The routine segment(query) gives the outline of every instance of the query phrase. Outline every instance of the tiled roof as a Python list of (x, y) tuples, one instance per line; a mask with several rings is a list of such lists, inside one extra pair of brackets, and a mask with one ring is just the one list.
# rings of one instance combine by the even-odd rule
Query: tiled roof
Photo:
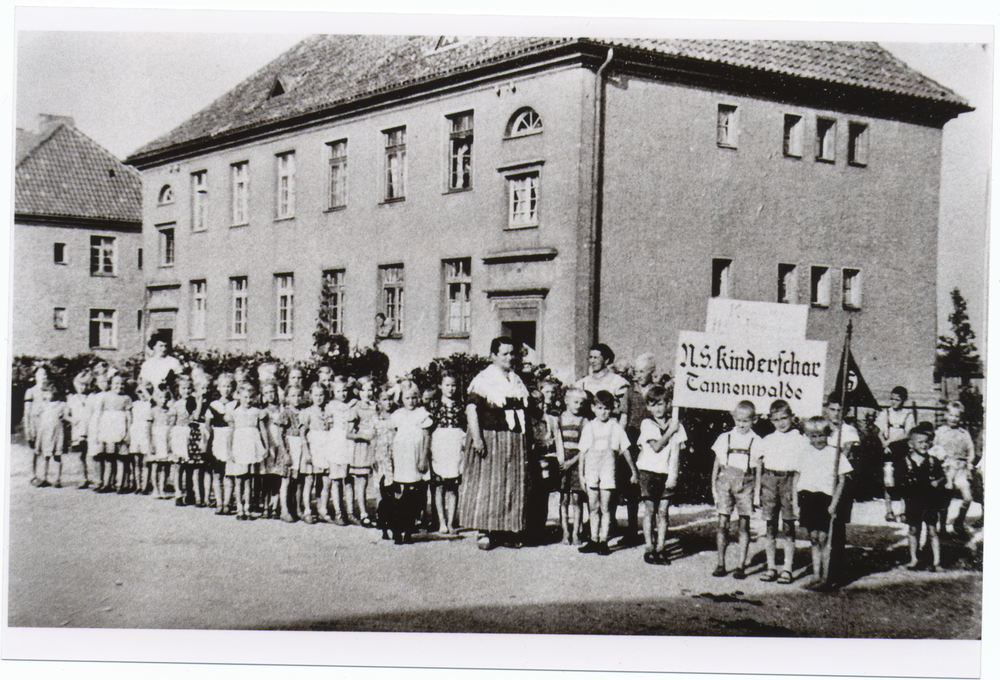
[[(961, 106), (967, 103), (957, 94), (915, 71), (875, 43), (705, 40), (536, 38), (522, 37), (476, 37), (436, 51), (439, 36), (386, 36), (318, 35), (310, 36), (169, 133), (134, 152), (129, 161), (173, 147), (259, 127), (436, 78), (452, 75), (486, 64), (506, 61), (562, 44), (574, 43), (619, 46), (680, 58), (782, 74), (815, 81), (828, 82)], [(269, 99), (276, 81), (280, 81), (284, 94)]]
[(134, 222), (141, 222), (141, 180), (137, 169), (122, 163), (104, 148), (70, 125), (62, 123), (41, 134), (24, 133), (20, 130), (15, 175), (15, 213), (39, 216), (79, 217)]

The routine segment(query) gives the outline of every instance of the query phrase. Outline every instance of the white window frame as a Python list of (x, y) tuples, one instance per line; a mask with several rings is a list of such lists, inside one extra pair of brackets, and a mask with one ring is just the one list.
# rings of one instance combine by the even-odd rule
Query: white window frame
[(157, 202), (159, 206), (172, 204), (174, 201), (174, 193), (170, 184), (165, 184), (159, 191)]
[(842, 268), (842, 303), (843, 309), (853, 311), (862, 309), (862, 272), (860, 268)]
[(205, 339), (207, 334), (207, 280), (192, 280), (190, 284), (191, 301), (190, 312), (189, 339)]
[(66, 307), (53, 307), (53, 328), (57, 330), (66, 330), (68, 327), (68, 312)]
[(717, 110), (717, 146), (721, 148), (738, 149), (738, 106), (736, 105), (719, 103)]
[(295, 201), (296, 197), (295, 176), (295, 150), (276, 154), (276, 216), (276, 220), (290, 219), (295, 217)]
[(535, 109), (529, 107), (525, 107), (515, 112), (508, 124), (506, 132), (506, 138), (513, 138), (533, 135), (542, 133), (544, 130), (542, 119)]
[[(321, 287), (324, 296), (321, 300), (321, 305), (333, 310), (333, 319), (328, 329), (331, 334), (344, 334), (344, 322), (346, 286), (346, 269), (332, 269), (323, 271)], [(332, 292), (332, 296), (326, 296), (327, 291)], [(328, 312), (327, 319), (332, 316)]]
[(231, 173), (232, 193), (231, 210), (232, 226), (245, 226), (250, 222), (249, 203), (249, 161), (242, 161), (231, 164)]
[(817, 117), (816, 122), (816, 159), (818, 162), (835, 163), (836, 159), (837, 120), (832, 118), (822, 117)]
[(402, 338), (405, 318), (404, 292), (405, 282), (405, 274), (404, 265), (399, 264), (383, 265), (379, 267), (380, 278), (381, 300), (379, 307), (381, 313), (385, 315), (387, 322), (391, 323), (392, 330), (389, 337)]
[(785, 304), (798, 304), (798, 272), (799, 268), (796, 264), (786, 263), (779, 263), (778, 268), (778, 277), (777, 302)]
[(91, 235), (91, 241), (90, 276), (116, 276), (116, 260), (115, 237), (96, 235)]
[(866, 167), (868, 162), (870, 126), (868, 124), (856, 121), (848, 121), (848, 164), (857, 167)]
[(346, 207), (347, 203), (348, 161), (348, 140), (345, 138), (326, 143), (328, 160), (328, 202), (327, 209), (332, 210)]
[(208, 227), (209, 196), (208, 191), (207, 170), (201, 170), (196, 172), (191, 173), (192, 191), (192, 215), (191, 230), (196, 232), (205, 231)]
[(473, 185), (472, 181), (473, 165), (472, 155), (474, 138), (474, 112), (470, 110), (448, 116), (449, 129), (449, 138), (448, 191), (455, 192), (471, 190)]
[(174, 266), (176, 259), (176, 234), (175, 225), (171, 223), (168, 225), (157, 226), (159, 249), (159, 267), (170, 267)]
[(832, 276), (830, 267), (825, 265), (812, 265), (810, 269), (810, 303), (813, 308), (828, 308), (830, 304), (831, 285), (830, 280)]
[(385, 160), (383, 176), (384, 185), (383, 198), (384, 202), (400, 201), (405, 199), (406, 193), (406, 126), (393, 127), (382, 131), (385, 151)]
[(508, 224), (507, 229), (521, 229), (538, 227), (540, 223), (540, 169), (507, 175), (508, 191)]
[(117, 333), (116, 310), (102, 309), (90, 309), (90, 325), (89, 329), (90, 339), (94, 334), (94, 323), (98, 324), (98, 345), (89, 340), (89, 346), (93, 349), (117, 349)]
[(444, 283), (443, 292), (445, 313), (444, 320), (443, 335), (451, 337), (467, 337), (471, 330), (471, 258), (457, 258), (442, 261)]
[(712, 258), (712, 278), (711, 297), (723, 298), (727, 299), (732, 298), (733, 292), (733, 260), (730, 258)]
[(799, 159), (803, 156), (803, 141), (804, 117), (797, 114), (785, 113), (783, 121), (783, 153), (785, 157)]
[(275, 337), (281, 339), (290, 339), (294, 337), (294, 275), (290, 273), (274, 274), (275, 304)]
[(230, 277), (230, 337), (236, 339), (242, 339), (247, 337), (248, 315), (248, 276)]

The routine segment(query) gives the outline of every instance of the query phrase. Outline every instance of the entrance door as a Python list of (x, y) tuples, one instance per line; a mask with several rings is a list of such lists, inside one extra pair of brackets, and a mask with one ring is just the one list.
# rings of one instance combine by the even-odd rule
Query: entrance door
[(533, 350), (536, 349), (536, 321), (503, 321), (501, 324), (501, 335), (510, 338), (516, 343), (522, 346), (529, 347)]

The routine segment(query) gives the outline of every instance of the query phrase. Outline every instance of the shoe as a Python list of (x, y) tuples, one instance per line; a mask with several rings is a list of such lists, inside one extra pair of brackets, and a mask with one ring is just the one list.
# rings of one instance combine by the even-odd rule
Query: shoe
[(317, 522), (317, 518), (315, 516), (311, 515), (307, 515), (304, 519), (303, 521), (308, 524), (314, 524)]
[(179, 507), (184, 507), (188, 505), (187, 501), (184, 498), (180, 497), (175, 499), (175, 505)]
[(90, 482), (89, 480), (85, 480), (85, 481), (79, 484), (78, 489), (86, 489), (90, 488)]
[(648, 564), (658, 564), (657, 557), (657, 553), (651, 550), (644, 552), (644, 561)]
[(891, 512), (887, 512), (885, 516), (885, 520), (889, 522), (894, 522), (896, 521), (896, 517), (894, 513), (890, 511)]
[(600, 542), (595, 553), (601, 556), (607, 556), (611, 555), (612, 551), (609, 546), (607, 542)]
[(931, 564), (927, 569), (928, 571), (932, 573), (936, 573), (940, 570), (940, 566), (939, 565)]
[[(341, 516), (337, 515), (332, 518), (332, 523), (338, 526), (347, 526), (348, 522)], [(324, 521), (331, 521), (329, 518)]]
[(921, 569), (919, 562), (906, 563), (905, 568), (910, 571), (916, 571)]
[(403, 545), (404, 543), (404, 539), (402, 535), (396, 535), (393, 539), (394, 546), (395, 545)]
[(62, 485), (60, 481), (56, 481), (53, 485), (53, 488), (59, 489), (62, 488)]
[(592, 541), (588, 541), (578, 548), (580, 553), (596, 553), (600, 548), (600, 544), (596, 542)]
[(247, 520), (247, 516), (242, 513), (237, 513), (236, 518), (236, 520), (241, 521)]
[(130, 490), (126, 488), (120, 488), (117, 492), (117, 494), (122, 495), (131, 493), (131, 490)]
[(712, 573), (712, 577), (725, 577), (727, 574), (726, 568), (724, 566), (718, 565)]
[(39, 485), (41, 480), (35, 477), (30, 480), (30, 484), (33, 486), (38, 487)]
[(289, 513), (285, 513), (280, 516), (281, 520), (288, 523), (293, 523), (296, 521), (294, 517), (290, 514)]
[(349, 514), (343, 518), (346, 524), (355, 525), (360, 525), (361, 523), (359, 519), (355, 515)]
[(360, 525), (366, 528), (373, 528), (377, 525), (368, 517), (360, 518)]
[(38, 488), (46, 488), (52, 486), (51, 483), (46, 480), (41, 480), (37, 485)]
[(743, 568), (739, 568), (733, 572), (733, 578), (737, 580), (745, 580), (747, 577), (747, 575)]
[(329, 523), (333, 523), (334, 520), (327, 514), (320, 514), (316, 517), (318, 522)]
[(767, 569), (760, 578), (761, 581), (766, 582), (774, 582), (778, 580), (778, 574), (776, 570), (772, 569)]
[(495, 547), (493, 542), (489, 535), (481, 535), (477, 540), (477, 547), (481, 550), (490, 550)]
[(780, 573), (776, 583), (783, 584), (789, 584), (793, 582), (793, 577), (791, 571), (785, 570)]
[(104, 488), (103, 484), (98, 483), (93, 487), (93, 491), (96, 493), (102, 493)]
[(666, 566), (670, 564), (670, 559), (666, 550), (655, 553), (655, 564), (659, 565)]

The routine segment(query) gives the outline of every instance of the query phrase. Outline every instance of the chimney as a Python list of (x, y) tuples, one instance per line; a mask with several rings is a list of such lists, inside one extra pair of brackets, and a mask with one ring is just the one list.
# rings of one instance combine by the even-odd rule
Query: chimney
[(46, 134), (61, 124), (65, 124), (71, 127), (75, 127), (75, 119), (71, 116), (65, 116), (41, 113), (39, 116), (39, 133)]

